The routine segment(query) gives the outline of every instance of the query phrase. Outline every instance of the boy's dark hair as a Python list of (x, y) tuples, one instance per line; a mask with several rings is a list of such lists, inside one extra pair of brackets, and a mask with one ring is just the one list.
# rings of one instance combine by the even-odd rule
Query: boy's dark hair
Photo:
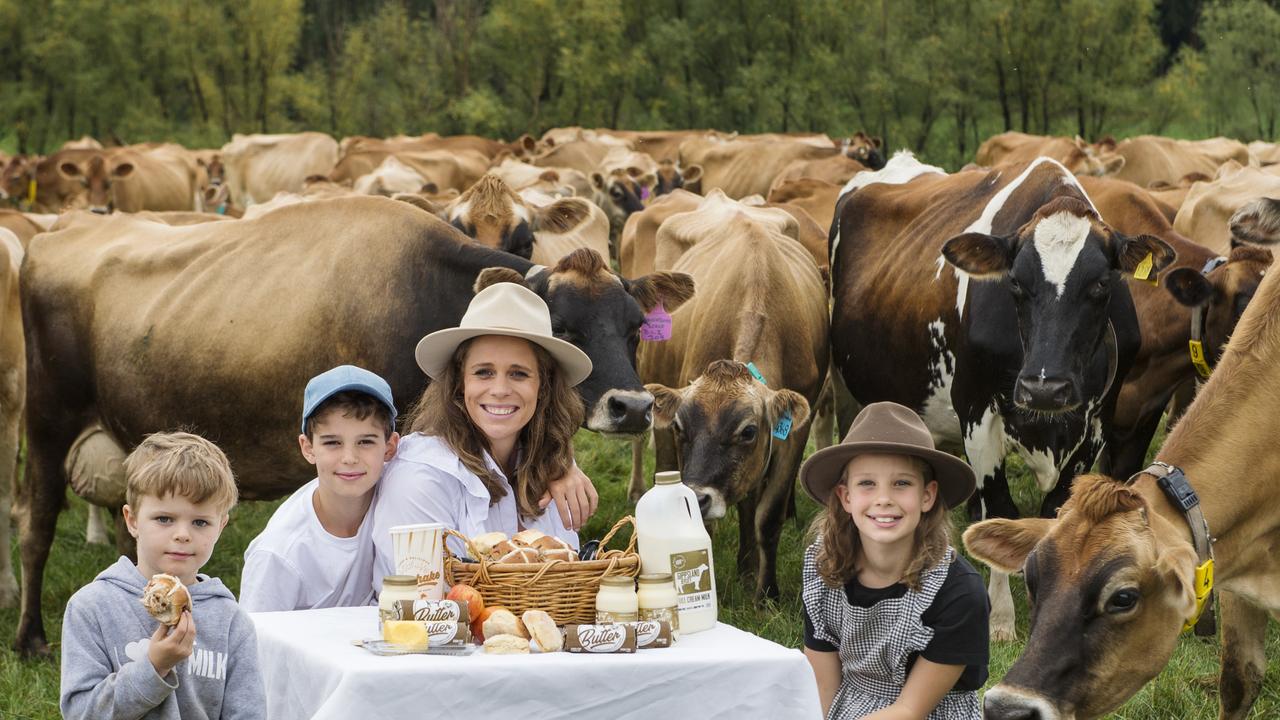
[(323, 401), (305, 420), (304, 433), (309, 440), (314, 440), (315, 425), (318, 418), (322, 418), (332, 411), (340, 411), (343, 416), (352, 417), (357, 420), (365, 420), (372, 415), (383, 430), (385, 439), (389, 440), (392, 433), (393, 421), (390, 410), (382, 401), (369, 394), (355, 390), (348, 390), (336, 393)]

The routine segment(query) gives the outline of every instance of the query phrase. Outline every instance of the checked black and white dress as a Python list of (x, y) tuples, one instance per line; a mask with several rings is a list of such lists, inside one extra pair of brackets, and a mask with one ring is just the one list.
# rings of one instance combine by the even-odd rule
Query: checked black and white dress
[(919, 592), (901, 583), (885, 588), (865, 588), (854, 579), (844, 586), (829, 587), (817, 572), (816, 557), (821, 540), (807, 548), (803, 568), (803, 602), (805, 621), (805, 645), (813, 650), (838, 652), (842, 668), (842, 680), (827, 718), (833, 720), (860, 718), (895, 703), (918, 656), (937, 663), (965, 665), (962, 676), (928, 716), (929, 720), (965, 720), (982, 718), (977, 692), (987, 677), (987, 622), (989, 609), (982, 577), (950, 547), (944, 559), (925, 572)]

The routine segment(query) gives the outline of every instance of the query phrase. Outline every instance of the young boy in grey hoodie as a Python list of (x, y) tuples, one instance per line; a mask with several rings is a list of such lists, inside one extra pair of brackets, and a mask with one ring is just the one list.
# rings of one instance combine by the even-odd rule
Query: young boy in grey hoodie
[[(186, 432), (149, 435), (126, 460), (127, 493), (123, 512), (129, 531), (137, 540), (137, 565), (122, 557), (74, 595), (68, 603), (63, 620), (60, 706), (65, 719), (154, 718), (169, 720), (265, 718), (265, 694), (259, 669), (254, 625), (219, 579), (197, 573), (210, 557), (238, 494), (226, 455), (211, 442)], [(144, 587), (157, 572), (177, 576), (188, 588), (193, 605), (172, 628), (157, 622), (140, 603)]]

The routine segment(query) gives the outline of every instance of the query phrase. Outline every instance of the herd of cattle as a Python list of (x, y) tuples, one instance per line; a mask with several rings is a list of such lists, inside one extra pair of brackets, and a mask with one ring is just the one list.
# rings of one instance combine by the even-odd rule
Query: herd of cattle
[[(659, 469), (681, 466), (708, 520), (739, 507), (739, 573), (754, 579), (757, 596), (777, 596), (775, 554), (783, 521), (794, 509), (794, 479), (812, 427), (821, 446), (856, 404), (892, 399), (920, 411), (941, 447), (966, 455), (980, 479), (970, 517), (1017, 518), (1005, 473), (1007, 455), (1019, 453), (1045, 493), (1041, 515), (1051, 519), (1071, 496), (1071, 479), (1095, 465), (1116, 478), (1137, 472), (1165, 408), (1183, 408), (1213, 368), (1273, 261), (1266, 245), (1280, 240), (1280, 148), (1272, 144), (1140, 137), (1115, 142), (1003, 133), (981, 145), (974, 164), (950, 174), (901, 151), (886, 162), (878, 138), (787, 134), (741, 135), (707, 131), (643, 132), (562, 128), (507, 144), (476, 136), (352, 137), (339, 142), (322, 133), (240, 136), (216, 151), (156, 143), (105, 149), (86, 137), (46, 157), (0, 158), (0, 250), (8, 255), (0, 300), (0, 457), (15, 458), (21, 427), (28, 438), (28, 473), (16, 498), (24, 582), (17, 648), (31, 653), (46, 648), (39, 604), (43, 573), (68, 481), (119, 473), (76, 454), (85, 447), (130, 447), (148, 432), (180, 426), (198, 430), (228, 450), (245, 498), (275, 498), (295, 489), (308, 470), (281, 439), (296, 425), (296, 399), (307, 378), (336, 363), (357, 363), (385, 375), (398, 398), (416, 398), (424, 380), (410, 357), (418, 337), (459, 321), (481, 272), (497, 272), (528, 285), (548, 301), (556, 333), (587, 351), (595, 370), (582, 388), (589, 430), (633, 439), (632, 498), (644, 490), (639, 465), (652, 427)], [(993, 639), (1013, 639), (1014, 618), (1007, 573), (1022, 570), (988, 543)], [(0, 602), (18, 594), (7, 560), (8, 523), (0, 523)], [(124, 496), (118, 482), (95, 482), (91, 500), (118, 507)], [(650, 335), (664, 312), (672, 318), (663, 342)]]

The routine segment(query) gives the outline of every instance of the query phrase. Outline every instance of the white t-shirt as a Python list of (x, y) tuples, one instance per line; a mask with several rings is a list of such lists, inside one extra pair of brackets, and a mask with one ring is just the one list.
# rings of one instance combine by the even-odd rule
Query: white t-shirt
[[(482, 480), (464, 466), (461, 461), (442, 438), (415, 433), (401, 438), (396, 455), (385, 467), (380, 484), (380, 499), (371, 511), (375, 554), (373, 587), (380, 592), (383, 575), (395, 574), (390, 528), (398, 525), (434, 522), (455, 530), (470, 538), (490, 532), (499, 531), (512, 536), (521, 530), (516, 498), (503, 472), (489, 454), (485, 454), (485, 462), (507, 491), (505, 496), (491, 506), (489, 493)], [(564, 527), (554, 499), (539, 518), (523, 522), (524, 529), (534, 529), (560, 538), (576, 549), (580, 546), (577, 533)], [(449, 549), (460, 557), (466, 554), (459, 540), (451, 537), (447, 541)]]
[(374, 598), (371, 588), (373, 569), (372, 523), (370, 518), (379, 498), (376, 485), (372, 504), (355, 536), (347, 538), (336, 537), (325, 530), (314, 511), (313, 497), (319, 485), (318, 479), (313, 479), (288, 498), (275, 512), (264, 529), (246, 548), (239, 605), (247, 612), (260, 612), (370, 605)]

